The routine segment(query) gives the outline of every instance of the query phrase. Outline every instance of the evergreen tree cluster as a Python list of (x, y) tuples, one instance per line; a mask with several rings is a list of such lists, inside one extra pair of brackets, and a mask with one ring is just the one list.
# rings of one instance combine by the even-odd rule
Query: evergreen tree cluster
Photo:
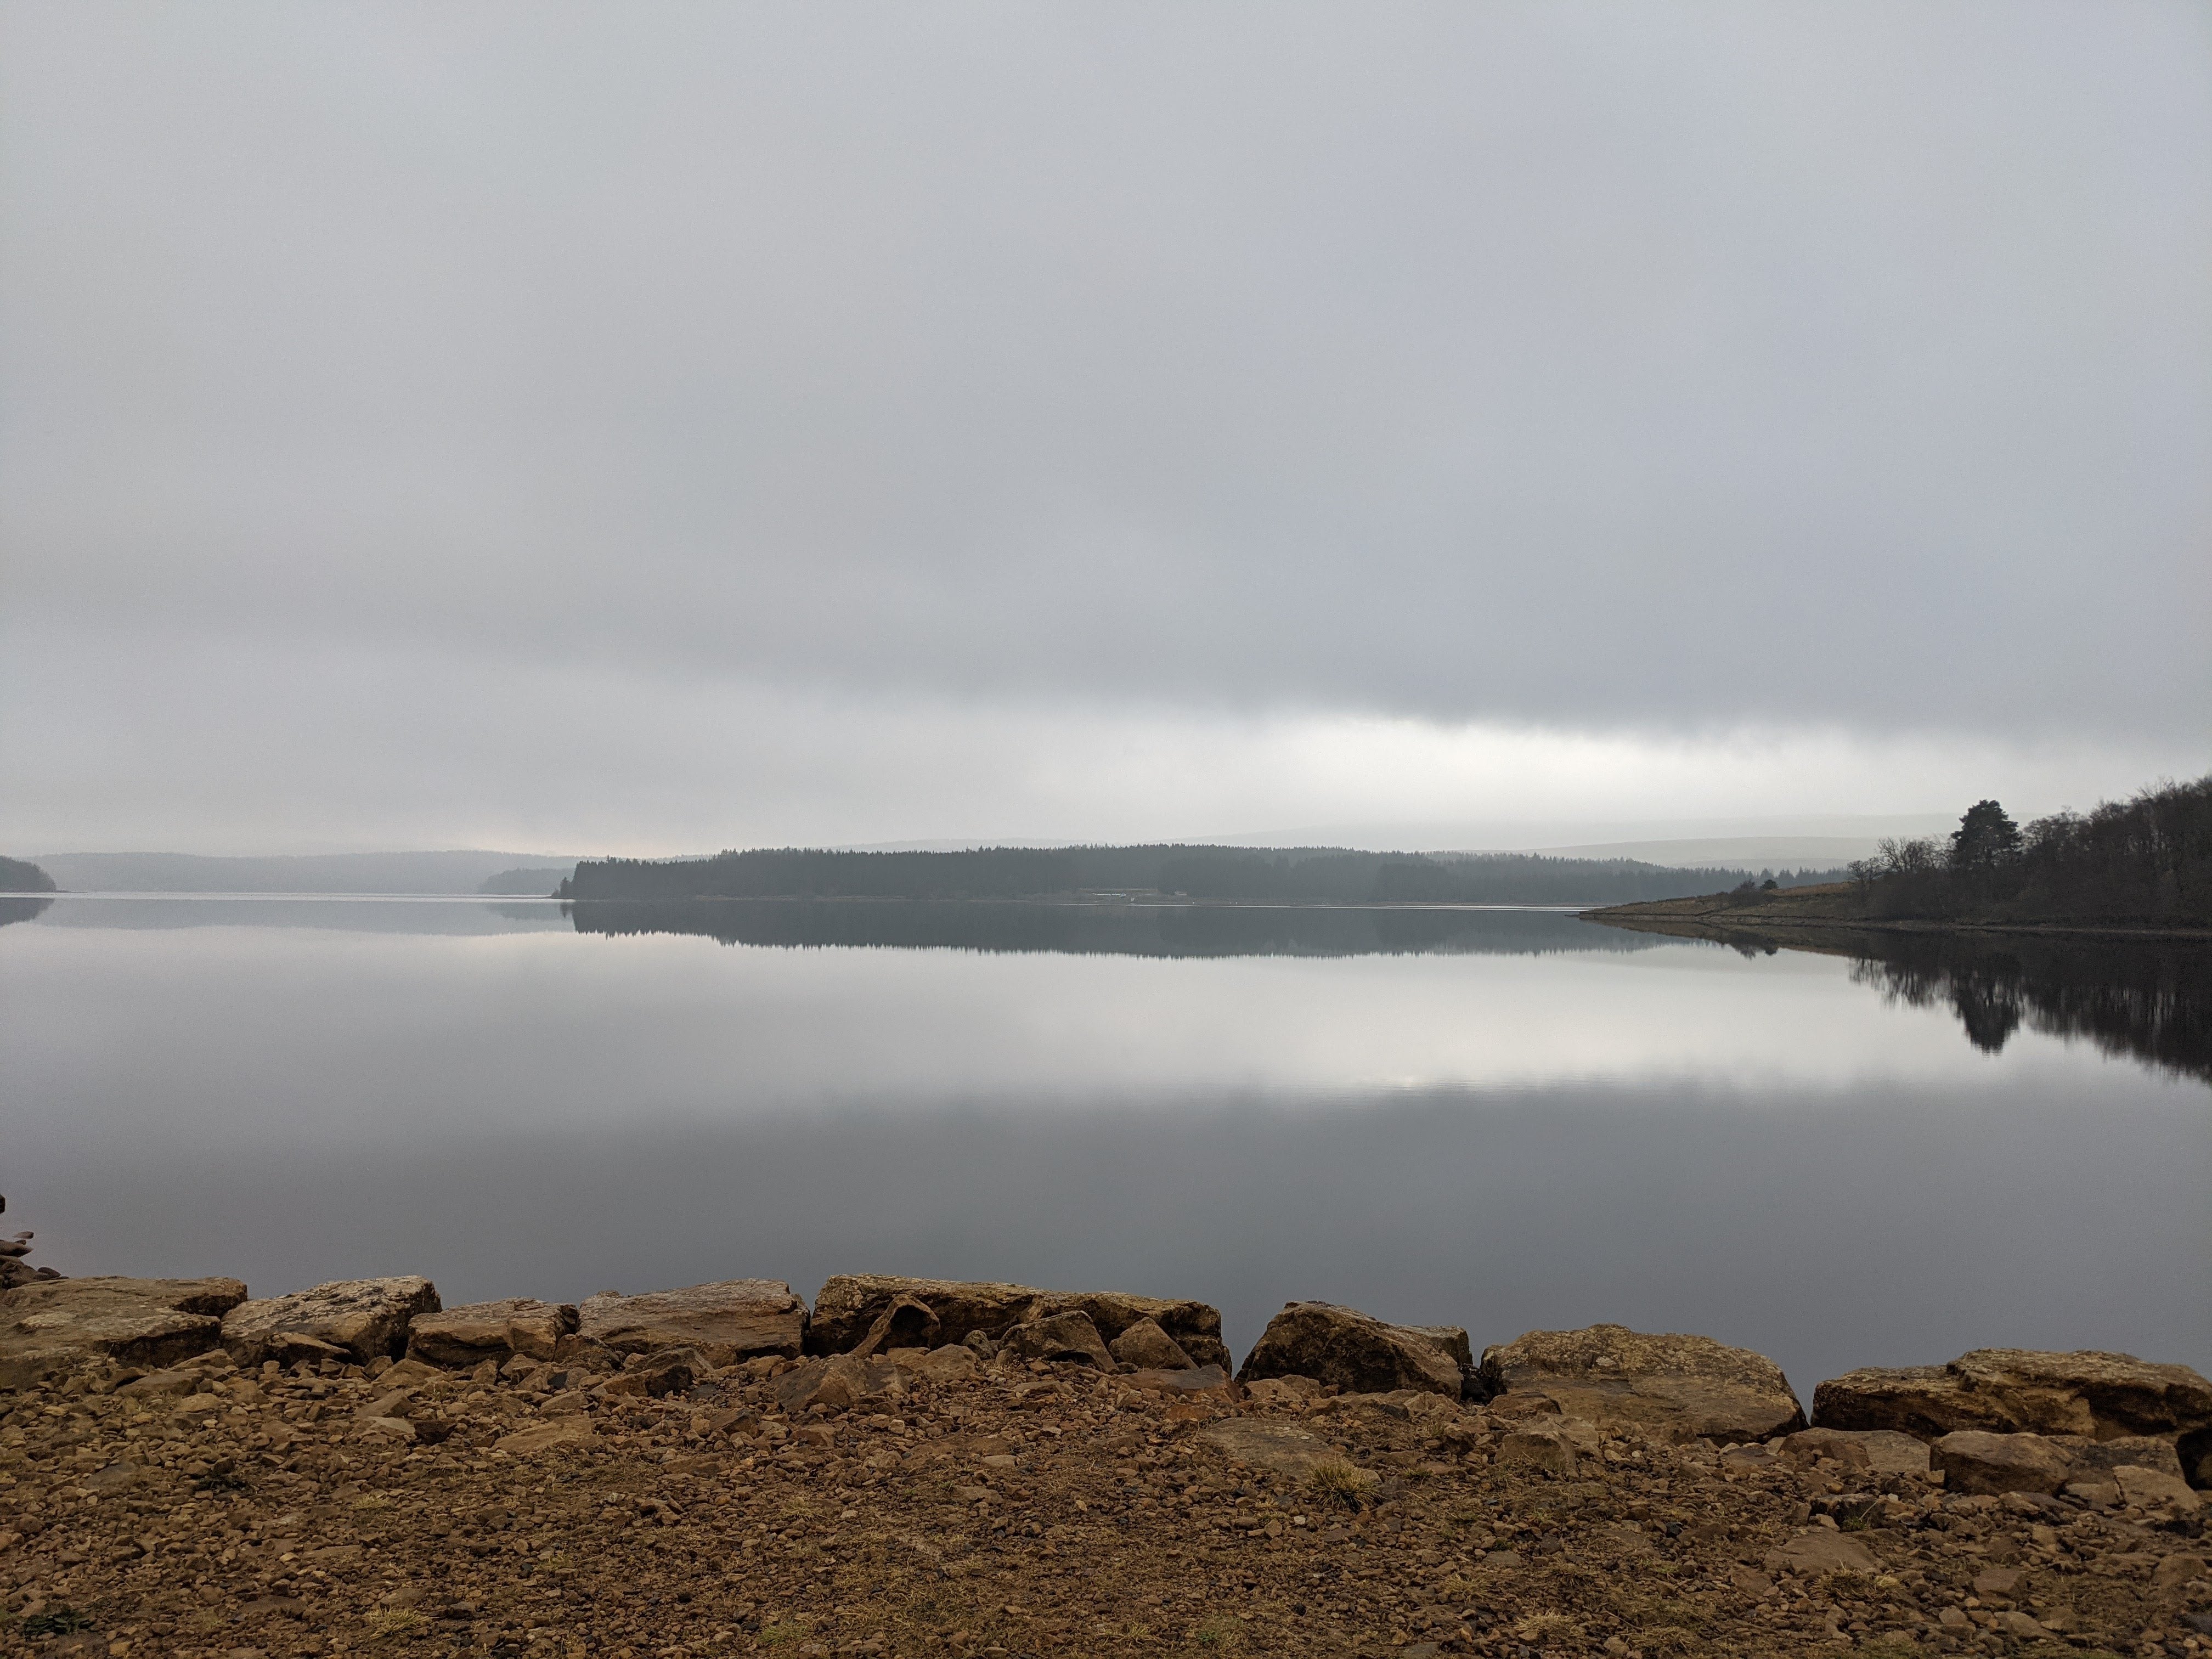
[(1977, 802), (1947, 840), (1883, 841), (1879, 856), (1849, 866), (1872, 915), (1878, 917), (2023, 921), (2212, 923), (2212, 775), (2192, 782), (2155, 785), (2124, 802), (2102, 803), (2087, 815), (2068, 810), (2020, 827), (1995, 799)]

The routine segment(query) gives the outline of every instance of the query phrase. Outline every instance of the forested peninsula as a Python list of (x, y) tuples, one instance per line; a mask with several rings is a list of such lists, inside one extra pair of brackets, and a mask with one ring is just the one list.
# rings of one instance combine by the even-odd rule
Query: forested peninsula
[(2154, 785), (2124, 802), (2105, 802), (2087, 814), (2067, 811), (2019, 826), (1994, 799), (1976, 802), (1948, 838), (1883, 842), (1879, 855), (1849, 866), (1849, 880), (1785, 891), (1746, 882), (1723, 892), (1607, 908), (1590, 913), (1593, 919), (1620, 925), (1704, 933), (1753, 935), (1778, 929), (1846, 927), (2021, 928), (2033, 927), (2212, 934), (2212, 775), (2190, 782)]
[[(1267, 904), (1486, 903), (1587, 905), (1666, 898), (1706, 891), (1741, 874), (1731, 869), (1675, 869), (1627, 860), (1580, 860), (1529, 854), (1424, 855), (1322, 848), (1274, 850), (1209, 845), (1159, 844), (1127, 847), (1003, 848), (946, 852), (851, 852), (789, 848), (727, 852), (706, 859), (675, 860), (605, 860), (581, 861), (554, 896), (577, 902), (794, 898), (912, 899), (1115, 899)], [(1777, 878), (1790, 883), (1829, 879), (1841, 872), (1822, 871)]]
[(0, 893), (50, 893), (57, 890), (57, 883), (47, 872), (33, 862), (0, 855)]

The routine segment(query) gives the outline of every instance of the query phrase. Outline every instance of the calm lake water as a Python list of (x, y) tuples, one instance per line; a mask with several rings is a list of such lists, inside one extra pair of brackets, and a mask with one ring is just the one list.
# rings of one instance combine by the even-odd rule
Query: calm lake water
[(871, 1270), (1195, 1296), (1217, 1303), (1239, 1354), (1286, 1298), (1328, 1297), (1400, 1320), (1465, 1324), (1478, 1347), (1530, 1328), (1612, 1322), (1708, 1334), (1773, 1355), (1801, 1389), (1856, 1364), (1938, 1361), (1978, 1345), (2115, 1348), (2212, 1370), (2212, 981), (2204, 950), (2006, 948), (1861, 940), (1859, 957), (1661, 939), (1535, 911), (1164, 910), (1136, 906), (746, 905), (562, 908), (531, 902), (82, 898), (15, 904), (0, 932), (0, 1178), (9, 1226), (38, 1230), (37, 1261), (69, 1273), (236, 1273), (267, 1294), (331, 1278), (421, 1271), (453, 1302), (523, 1293), (562, 1299), (740, 1276), (782, 1278), (809, 1296), (830, 1273)]

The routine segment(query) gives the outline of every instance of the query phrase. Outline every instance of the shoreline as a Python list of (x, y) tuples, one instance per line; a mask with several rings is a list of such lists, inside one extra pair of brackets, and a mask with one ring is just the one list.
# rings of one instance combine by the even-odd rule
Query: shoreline
[(356, 1279), (255, 1302), (239, 1281), (30, 1279), (1, 1292), (0, 1507), (5, 1628), (29, 1651), (125, 1656), (423, 1655), (586, 1659), (723, 1654), (1494, 1656), (1667, 1659), (1680, 1654), (2185, 1653), (2212, 1630), (2199, 1485), (2212, 1475), (2212, 1385), (2191, 1370), (2105, 1355), (1979, 1352), (1939, 1366), (1853, 1372), (1817, 1388), (1808, 1414), (1770, 1361), (1698, 1337), (1643, 1335), (1616, 1327), (1529, 1334), (1475, 1354), (1458, 1328), (1396, 1326), (1322, 1303), (1286, 1305), (1231, 1376), (1215, 1310), (1194, 1301), (842, 1274), (809, 1306), (778, 1281), (742, 1280), (563, 1305), (520, 1299), (446, 1310), (426, 1279)]
[[(1725, 894), (1696, 898), (1651, 901), (1584, 909), (1576, 913), (1581, 920), (1626, 929), (1692, 937), (1713, 937), (1715, 932), (1777, 935), (1793, 928), (1818, 933), (1856, 931), (1912, 935), (2094, 939), (2185, 943), (2212, 942), (2212, 927), (2134, 922), (2010, 922), (1877, 917), (1816, 910), (1807, 905), (1767, 898), (1751, 903), (1729, 903)], [(1827, 898), (1833, 890), (1802, 890)]]

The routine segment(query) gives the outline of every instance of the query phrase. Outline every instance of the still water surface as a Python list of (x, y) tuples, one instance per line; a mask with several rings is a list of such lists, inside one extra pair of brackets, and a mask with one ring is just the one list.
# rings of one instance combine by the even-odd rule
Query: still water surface
[(519, 1293), (563, 1299), (744, 1275), (784, 1279), (808, 1295), (832, 1272), (872, 1270), (1197, 1296), (1218, 1304), (1239, 1352), (1285, 1298), (1323, 1297), (1410, 1322), (1464, 1323), (1476, 1344), (1600, 1320), (1706, 1334), (1772, 1354), (1802, 1389), (1852, 1364), (1936, 1361), (1975, 1346), (2106, 1346), (2212, 1369), (2212, 1012), (2203, 950), (1996, 950), (1869, 940), (1856, 957), (1656, 939), (1536, 911), (1164, 910), (1135, 907), (787, 904), (562, 908), (531, 902), (77, 898), (20, 906), (0, 932), (0, 1191), (62, 1272), (236, 1273), (261, 1294), (369, 1273), (428, 1273), (450, 1303)]

